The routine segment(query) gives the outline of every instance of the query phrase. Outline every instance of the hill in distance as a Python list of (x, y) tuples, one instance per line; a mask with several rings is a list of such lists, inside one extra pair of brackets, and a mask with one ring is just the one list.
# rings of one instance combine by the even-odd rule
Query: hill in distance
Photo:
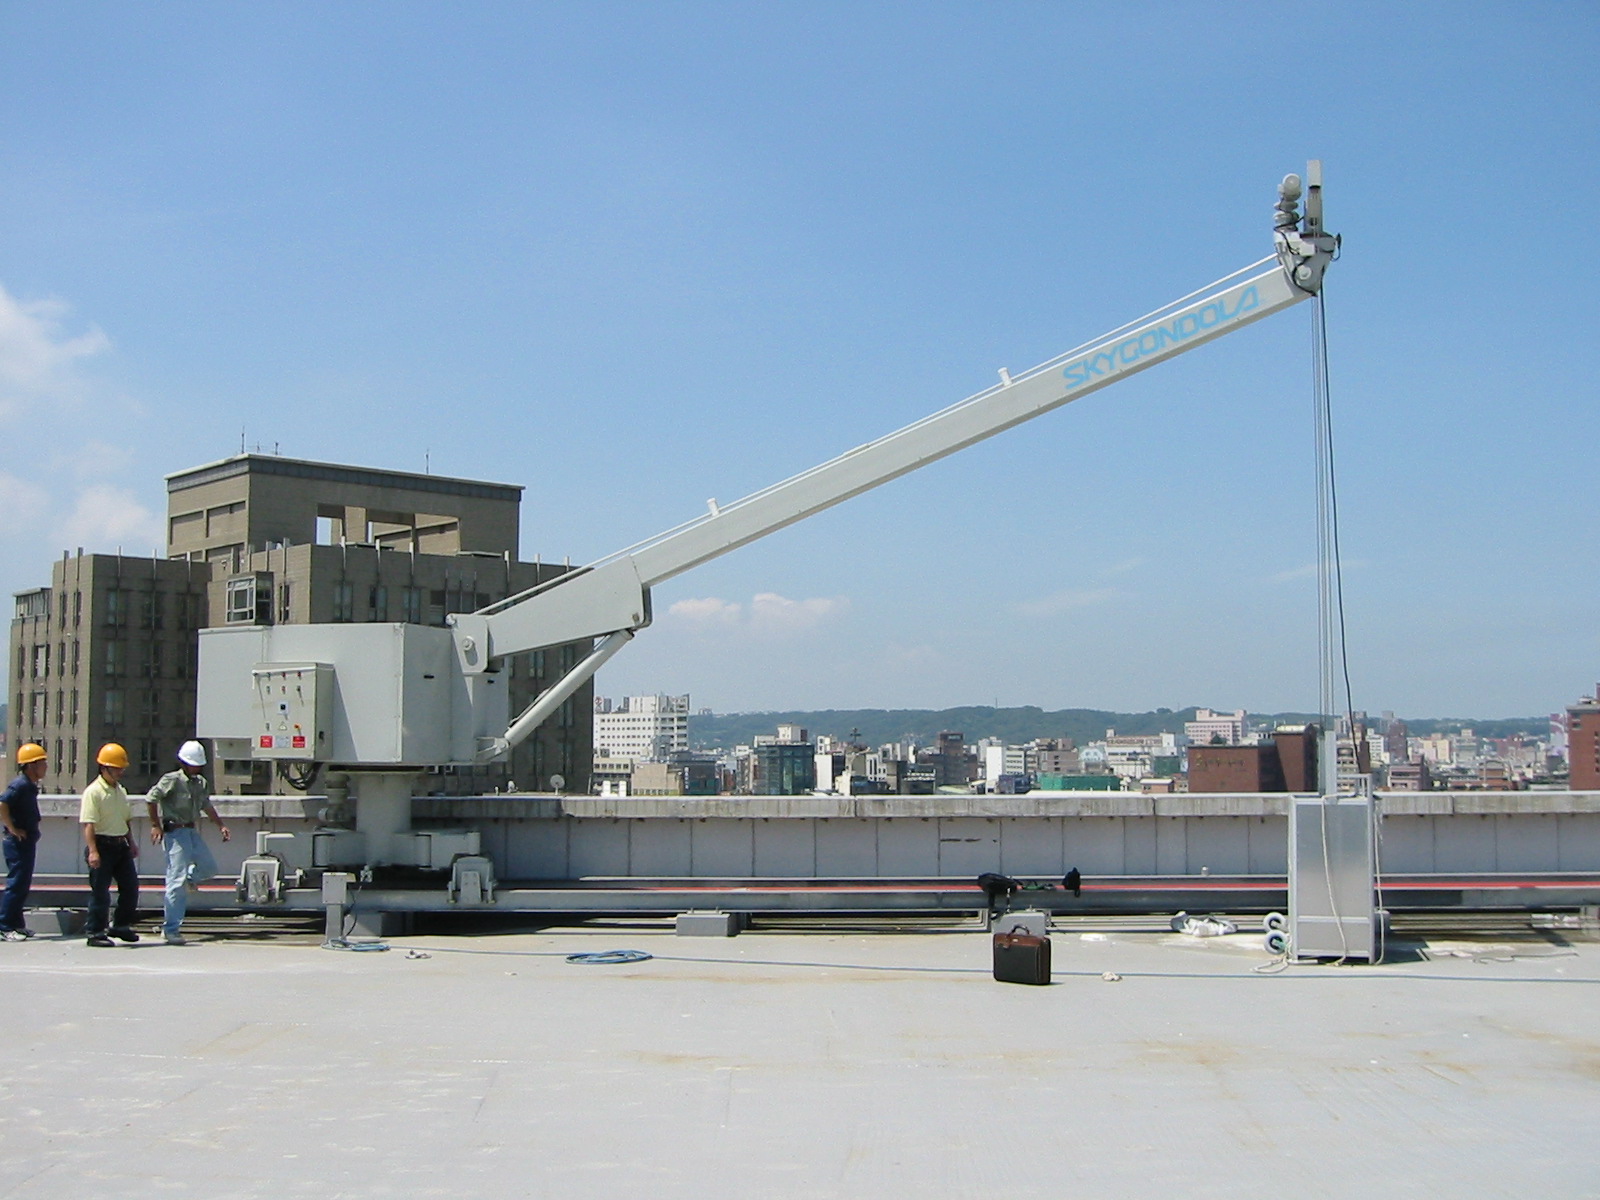
[[(773, 735), (779, 723), (803, 726), (813, 740), (820, 735), (858, 740), (872, 747), (895, 741), (931, 745), (941, 731), (960, 731), (968, 744), (990, 736), (1017, 745), (1038, 738), (1071, 738), (1078, 747), (1103, 738), (1109, 728), (1121, 735), (1145, 735), (1166, 732), (1181, 733), (1185, 722), (1195, 719), (1196, 707), (1128, 713), (1089, 709), (1043, 710), (1035, 706), (1010, 707), (972, 706), (937, 710), (915, 709), (882, 709), (755, 712), (689, 717), (689, 744), (696, 749), (728, 748), (753, 742), (757, 735)], [(1402, 718), (1413, 736), (1471, 728), (1479, 737), (1506, 737), (1519, 732), (1540, 738), (1548, 734), (1548, 718), (1542, 717), (1494, 719)], [(1317, 719), (1306, 713), (1250, 714), (1252, 725), (1297, 724)]]

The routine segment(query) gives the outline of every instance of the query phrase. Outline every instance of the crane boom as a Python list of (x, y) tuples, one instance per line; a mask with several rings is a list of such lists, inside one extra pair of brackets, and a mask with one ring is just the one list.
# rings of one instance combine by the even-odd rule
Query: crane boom
[(1015, 377), (1002, 369), (999, 383), (956, 404), (724, 507), (708, 501), (709, 511), (694, 520), (560, 578), (475, 613), (453, 618), (463, 671), (480, 671), (509, 654), (584, 638), (604, 638), (595, 651), (516, 720), (504, 738), (490, 739), (484, 752), (497, 757), (529, 733), (650, 620), (650, 587), (889, 481), (1316, 295), (1339, 241), (1322, 230), (1320, 163), (1311, 163), (1305, 219), (1299, 217), (1300, 180), (1291, 174), (1280, 187), (1275, 226), (1276, 253), (1107, 335)]
[[(399, 625), (388, 633), (361, 626), (300, 626), (204, 632), (201, 651), (202, 736), (240, 737), (250, 729), (301, 728), (296, 716), (317, 726), (313, 737), (260, 736), (258, 754), (365, 766), (478, 764), (501, 758), (542, 723), (638, 631), (651, 623), (651, 587), (827, 508), (1316, 295), (1340, 242), (1323, 230), (1320, 163), (1312, 162), (1305, 190), (1293, 174), (1281, 183), (1274, 221), (1274, 254), (1111, 333), (1015, 377), (1001, 369), (998, 383), (958, 403), (722, 508), (710, 501), (706, 514), (627, 549), (471, 614), (451, 615), (448, 630)], [(576, 642), (589, 642), (593, 649), (510, 723), (500, 669), (510, 655)], [(247, 692), (234, 682), (246, 670), (255, 681)]]

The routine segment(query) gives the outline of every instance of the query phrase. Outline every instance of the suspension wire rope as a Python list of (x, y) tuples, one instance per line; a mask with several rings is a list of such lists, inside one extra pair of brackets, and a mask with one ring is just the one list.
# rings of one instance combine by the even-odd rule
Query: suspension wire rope
[[(1332, 750), (1320, 770), (1323, 796), (1320, 805), (1322, 858), (1329, 910), (1338, 932), (1341, 949), (1340, 964), (1348, 960), (1350, 948), (1343, 915), (1338, 904), (1331, 863), (1327, 806), (1339, 794), (1339, 759), (1337, 729), (1341, 709), (1346, 733), (1351, 742), (1352, 767), (1359, 768), (1359, 744), (1349, 665), (1330, 384), (1325, 288), (1313, 298), (1312, 346), (1318, 572), (1319, 711), (1325, 736), (1320, 750)], [(1374, 832), (1371, 847), (1376, 881), (1377, 836)], [(1377, 961), (1383, 960), (1383, 945), (1379, 943)], [(1381, 908), (1381, 881), (1378, 894)]]

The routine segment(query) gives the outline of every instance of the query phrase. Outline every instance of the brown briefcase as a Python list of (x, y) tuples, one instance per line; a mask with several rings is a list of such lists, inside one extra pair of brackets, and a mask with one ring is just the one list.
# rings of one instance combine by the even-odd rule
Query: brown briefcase
[(1049, 938), (1020, 933), (1000, 933), (993, 936), (993, 978), (998, 981), (1035, 985), (1049, 985), (1051, 976), (1051, 946)]

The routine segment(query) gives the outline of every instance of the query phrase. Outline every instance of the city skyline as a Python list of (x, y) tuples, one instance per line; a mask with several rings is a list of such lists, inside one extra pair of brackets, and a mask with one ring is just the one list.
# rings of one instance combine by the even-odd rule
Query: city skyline
[[(1272, 187), (1311, 156), (1326, 162), (1329, 225), (1346, 239), (1330, 276), (1328, 311), (1354, 706), (1431, 716), (1552, 712), (1591, 688), (1600, 660), (1593, 610), (1600, 540), (1568, 515), (1587, 481), (1597, 433), (1595, 303), (1577, 274), (1543, 265), (1596, 173), (1596, 25), (1585, 12), (1550, 4), (1341, 10), (1331, 44), (1281, 53), (1281, 24), (1265, 5), (1149, 14), (1119, 8), (815, 6), (804, 11), (693, 5), (603, 17), (575, 10), (395, 3), (378, 15), (335, 9), (132, 9), (13, 3), (0, 12), (0, 95), (13, 115), (0, 143), (0, 431), (17, 451), (0, 469), (0, 499), (10, 515), (0, 589), (39, 587), (64, 549), (148, 555), (164, 546), (162, 476), (260, 445), (292, 456), (526, 484), (523, 556), (584, 563), (934, 411), (1267, 253)], [(603, 693), (690, 692), (718, 711), (994, 703), (1146, 711), (1178, 699), (1255, 711), (1308, 711), (1317, 697), (1309, 314), (1300, 308), (841, 506), (658, 588), (655, 625), (600, 673)]]

